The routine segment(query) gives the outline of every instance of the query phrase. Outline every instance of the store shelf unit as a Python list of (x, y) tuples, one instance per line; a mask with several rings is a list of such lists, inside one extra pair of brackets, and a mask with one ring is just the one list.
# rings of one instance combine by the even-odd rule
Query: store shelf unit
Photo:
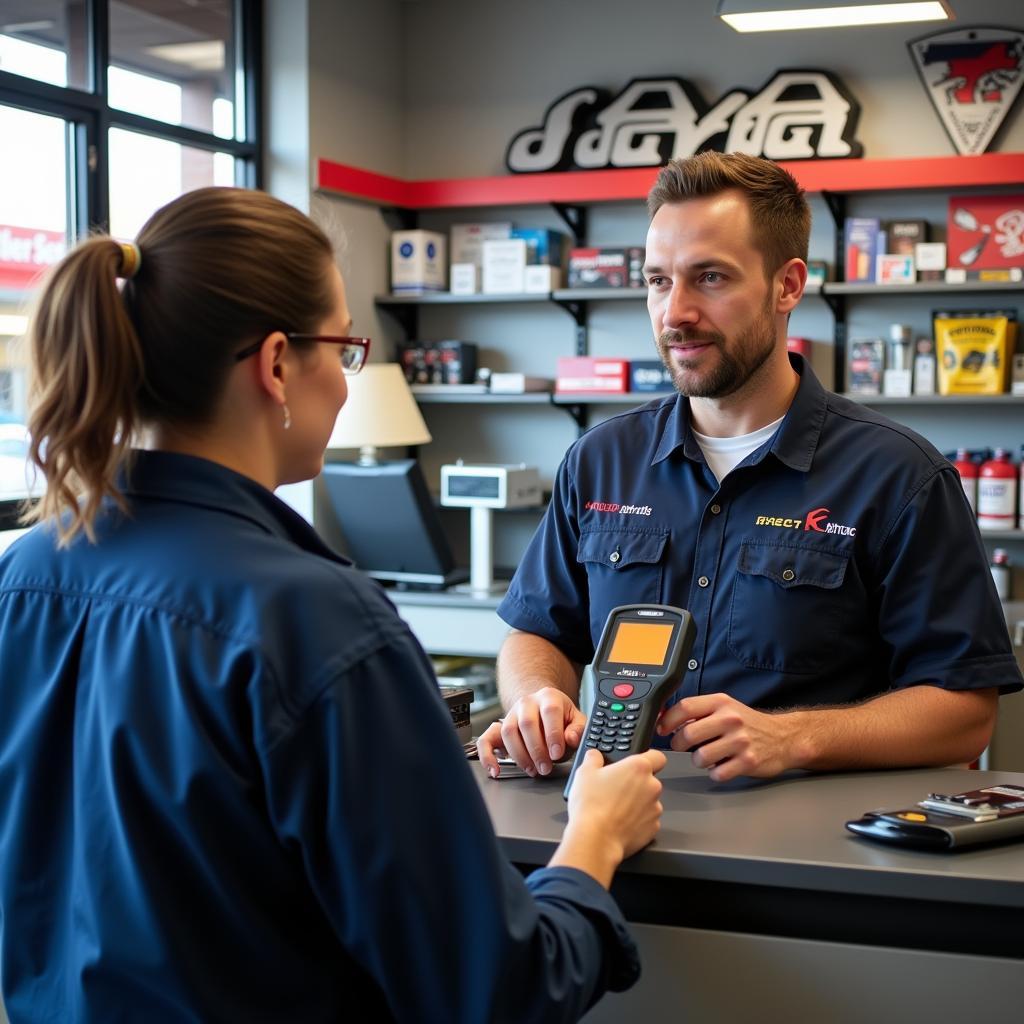
[[(832, 220), (834, 280), (807, 290), (808, 296), (827, 305), (833, 330), (834, 388), (841, 393), (845, 385), (847, 330), (868, 312), (917, 310), (921, 319), (925, 300), (1015, 305), (1024, 292), (1024, 285), (1014, 282), (923, 282), (907, 285), (856, 284), (843, 282), (843, 224), (847, 212), (872, 214), (872, 203), (892, 203), (890, 192), (905, 197), (896, 216), (914, 201), (934, 211), (947, 195), (973, 191), (1019, 191), (1024, 181), (1024, 153), (993, 153), (970, 157), (813, 161), (784, 164), (808, 192), (821, 198)], [(548, 205), (566, 225), (577, 243), (587, 242), (588, 210), (608, 204), (636, 203), (638, 211), (659, 170), (655, 168), (523, 175), (435, 181), (404, 181), (321, 160), (317, 167), (317, 185), (322, 191), (361, 199), (398, 213), (409, 227), (422, 215), (473, 208), (500, 208), (511, 215), (516, 208)], [(416, 334), (418, 310), (439, 307), (494, 310), (504, 315), (532, 304), (554, 304), (572, 316), (575, 329), (573, 347), (559, 350), (561, 354), (590, 354), (589, 329), (597, 312), (643, 302), (645, 289), (560, 289), (538, 295), (379, 295), (375, 303), (401, 324), (408, 338)], [(1024, 440), (1023, 398), (1016, 396), (914, 396), (910, 398), (850, 395), (851, 399), (882, 408), (948, 449), (948, 438), (938, 439), (954, 422), (965, 425), (965, 433), (990, 431), (976, 446)], [(645, 402), (657, 395), (575, 395), (443, 397), (419, 395), (420, 402), (474, 404), (486, 409), (520, 404), (540, 410), (545, 404), (565, 408), (583, 430), (596, 406), (621, 407)], [(986, 533), (986, 542), (1009, 543), (1019, 552), (1024, 544), (1024, 532)], [(1018, 573), (1018, 585), (1024, 585), (1024, 574)], [(595, 211), (590, 226), (600, 219)]]

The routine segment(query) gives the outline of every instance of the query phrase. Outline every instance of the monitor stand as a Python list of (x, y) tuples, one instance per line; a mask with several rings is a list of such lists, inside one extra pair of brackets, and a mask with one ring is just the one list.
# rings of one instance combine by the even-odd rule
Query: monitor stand
[(456, 591), (482, 597), (503, 594), (508, 588), (508, 581), (495, 582), (493, 578), (493, 508), (473, 506), (470, 510), (470, 583), (454, 587)]

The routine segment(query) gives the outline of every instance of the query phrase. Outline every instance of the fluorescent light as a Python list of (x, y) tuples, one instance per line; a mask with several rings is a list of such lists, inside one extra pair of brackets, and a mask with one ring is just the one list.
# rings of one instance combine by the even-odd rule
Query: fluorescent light
[(28, 317), (21, 315), (6, 315), (0, 314), (0, 335), (9, 336), (19, 336), (24, 335), (28, 327)]
[(223, 69), (225, 60), (225, 42), (219, 38), (200, 41), (150, 46), (145, 48), (148, 54), (173, 63), (183, 64), (197, 71), (218, 71)]
[(0, 32), (11, 33), (39, 31), (54, 28), (55, 22), (51, 19), (30, 21), (14, 23), (10, 23), (0, 26)]
[(759, 32), (932, 21), (951, 20), (953, 16), (945, 0), (928, 0), (924, 2), (865, 3), (854, 5), (811, 6), (785, 0), (720, 0), (717, 13), (720, 18), (738, 32)]

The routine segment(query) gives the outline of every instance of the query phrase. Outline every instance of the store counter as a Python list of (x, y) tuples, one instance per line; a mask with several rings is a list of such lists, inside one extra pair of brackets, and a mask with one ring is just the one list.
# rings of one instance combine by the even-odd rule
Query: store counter
[[(621, 867), (613, 890), (638, 936), (644, 963), (644, 977), (630, 992), (607, 996), (585, 1019), (589, 1023), (677, 1017), (688, 1022), (813, 1022), (997, 1021), (1024, 1020), (1024, 842), (954, 853), (930, 853), (890, 848), (852, 836), (843, 824), (870, 809), (910, 807), (930, 791), (959, 792), (998, 782), (1024, 783), (1024, 774), (950, 769), (810, 775), (795, 772), (771, 781), (739, 780), (719, 785), (692, 767), (689, 755), (671, 753), (662, 777), (664, 814), (657, 842)], [(489, 780), (479, 763), (473, 763), (483, 795), (506, 854), (525, 870), (546, 863), (568, 819), (561, 793), (569, 767), (561, 765), (549, 779)]]

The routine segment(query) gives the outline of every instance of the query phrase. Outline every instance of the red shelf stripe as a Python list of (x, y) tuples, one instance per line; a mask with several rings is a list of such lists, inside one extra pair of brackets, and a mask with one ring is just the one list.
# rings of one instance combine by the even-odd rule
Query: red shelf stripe
[[(659, 168), (623, 169), (530, 174), (478, 178), (408, 181), (321, 159), (317, 161), (316, 188), (386, 205), (417, 209), (552, 203), (585, 203), (645, 199)], [(1024, 153), (992, 153), (975, 156), (956, 156), (901, 159), (862, 159), (803, 161), (783, 164), (808, 192), (849, 192), (939, 188), (982, 187), (1004, 185), (1024, 187)]]

